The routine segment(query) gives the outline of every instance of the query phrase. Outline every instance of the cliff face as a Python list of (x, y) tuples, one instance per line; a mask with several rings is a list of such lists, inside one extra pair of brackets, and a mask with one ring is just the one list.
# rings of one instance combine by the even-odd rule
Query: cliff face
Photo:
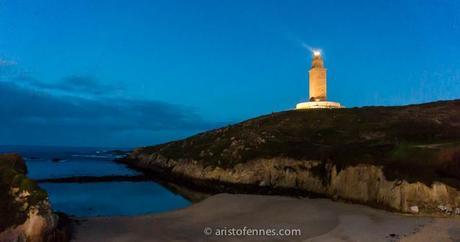
[(222, 182), (228, 184), (242, 184), (267, 188), (291, 188), (335, 198), (373, 205), (399, 211), (430, 214), (437, 213), (451, 214), (460, 213), (460, 177), (460, 100), (397, 107), (373, 107), (346, 109), (288, 111), (260, 117), (227, 127), (200, 134), (183, 140), (156, 146), (136, 149), (125, 161), (133, 166), (185, 179), (207, 181), (211, 186), (213, 182)]
[(67, 241), (66, 235), (59, 235), (60, 231), (57, 231), (58, 221), (59, 217), (53, 213), (47, 197), (47, 193), (38, 187), (36, 183), (26, 177), (27, 169), (22, 158), (14, 154), (0, 154), (0, 241), (29, 241), (33, 242), (50, 241)]

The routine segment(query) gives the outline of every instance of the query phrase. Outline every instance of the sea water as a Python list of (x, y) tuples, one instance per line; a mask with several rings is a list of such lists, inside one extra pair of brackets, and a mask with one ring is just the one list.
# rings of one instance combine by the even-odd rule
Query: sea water
[[(164, 212), (186, 207), (190, 204), (188, 200), (153, 181), (116, 181), (110, 182), (70, 183), (62, 182), (56, 183), (42, 182), (38, 184), (48, 192), (50, 201), (55, 211), (61, 211), (78, 217), (101, 216), (129, 216)], [(15, 147), (11, 146), (7, 147), (4, 146), (0, 148), (0, 153), (8, 153), (13, 152), (21, 154), (25, 159), (28, 170), (28, 177), (37, 180), (56, 178), (63, 178), (79, 176), (126, 176), (141, 175), (138, 171), (133, 170), (122, 164), (113, 161), (121, 155), (116, 155), (106, 149), (94, 148), (39, 147), (27, 146)]]

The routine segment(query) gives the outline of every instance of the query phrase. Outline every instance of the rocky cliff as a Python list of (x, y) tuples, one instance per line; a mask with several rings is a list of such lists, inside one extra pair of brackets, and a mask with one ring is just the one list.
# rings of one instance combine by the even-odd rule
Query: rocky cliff
[(69, 241), (69, 234), (62, 226), (62, 218), (53, 212), (48, 201), (47, 193), (38, 187), (36, 183), (26, 177), (27, 169), (25, 163), (20, 156), (13, 154), (0, 154), (0, 242), (17, 241), (28, 241), (32, 242), (51, 241)]
[(124, 161), (132, 166), (153, 172), (157, 175), (179, 181), (184, 185), (191, 184), (226, 191), (228, 187), (248, 187), (250, 192), (283, 190), (298, 191), (380, 207), (398, 211), (426, 214), (460, 214), (460, 100), (454, 100), (416, 105), (393, 107), (369, 107), (345, 109), (297, 110), (275, 113), (246, 121), (241, 123), (199, 134), (186, 139), (155, 146), (139, 148), (132, 152)]

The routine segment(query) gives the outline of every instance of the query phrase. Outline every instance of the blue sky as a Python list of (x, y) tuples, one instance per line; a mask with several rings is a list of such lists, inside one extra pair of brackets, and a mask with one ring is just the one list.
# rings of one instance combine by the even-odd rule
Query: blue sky
[(180, 138), (194, 133), (267, 113), (289, 109), (308, 97), (307, 71), (311, 56), (306, 46), (322, 49), (328, 71), (328, 98), (349, 107), (373, 105), (397, 105), (460, 98), (460, 2), (453, 0), (427, 1), (294, 1), (185, 1), (135, 1), (91, 0), (69, 1), (65, 0), (19, 1), (0, 0), (0, 117), (2, 121), (0, 129), (0, 144), (26, 144), (92, 146), (135, 146), (153, 144)]

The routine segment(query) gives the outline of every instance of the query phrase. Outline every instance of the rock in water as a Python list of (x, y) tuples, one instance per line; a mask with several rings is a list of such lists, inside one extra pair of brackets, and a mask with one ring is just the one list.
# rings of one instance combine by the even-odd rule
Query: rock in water
[(411, 206), (410, 208), (410, 212), (415, 214), (419, 213), (419, 209), (418, 206)]
[(47, 193), (43, 190), (33, 181), (26, 177), (27, 169), (24, 161), (20, 156), (13, 154), (0, 154), (0, 241), (19, 241), (40, 242), (44, 241), (49, 242), (67, 241), (70, 239), (68, 227), (64, 228), (58, 228), (61, 222), (58, 215), (53, 212), (49, 203)]

